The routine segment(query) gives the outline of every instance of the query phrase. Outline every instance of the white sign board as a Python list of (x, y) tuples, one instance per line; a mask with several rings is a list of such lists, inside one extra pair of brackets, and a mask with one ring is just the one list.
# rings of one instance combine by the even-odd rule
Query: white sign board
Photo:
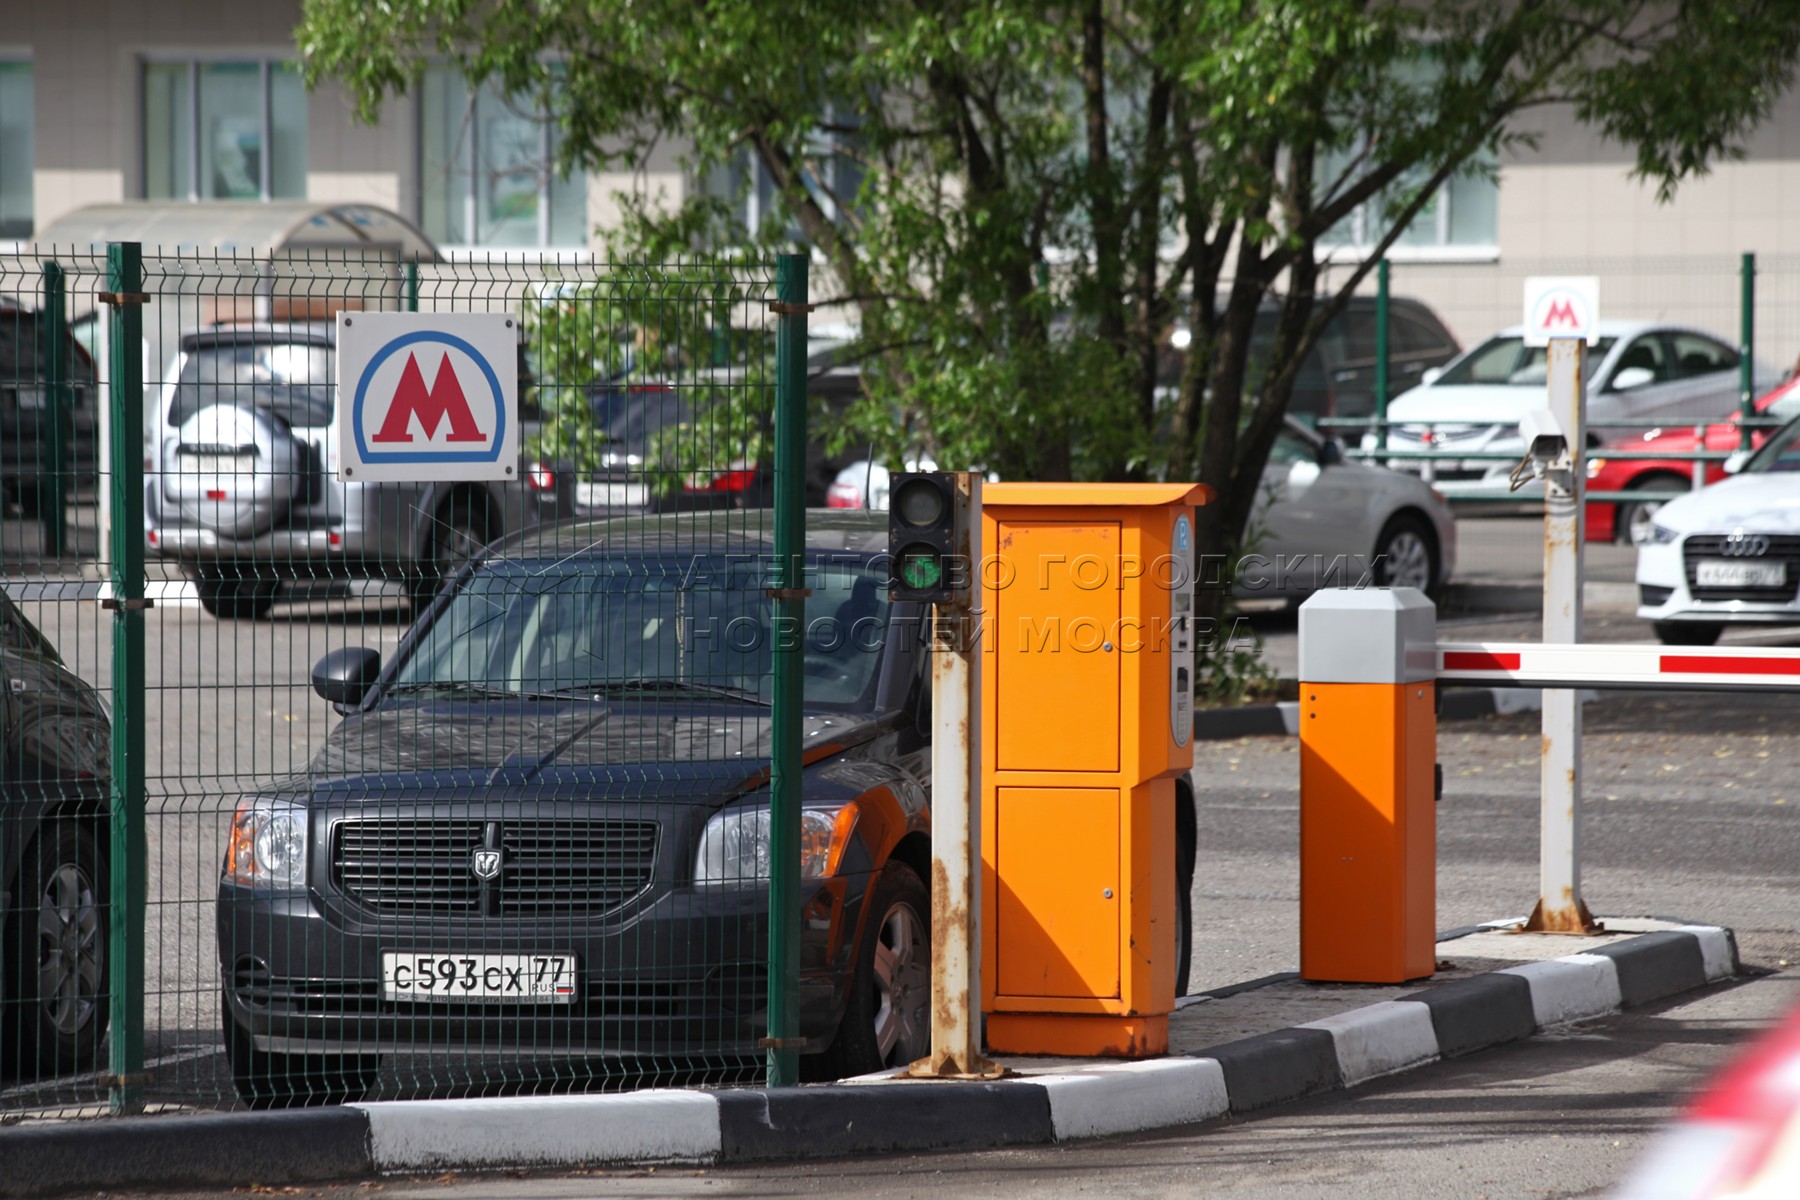
[(519, 452), (517, 319), (504, 314), (339, 312), (336, 357), (340, 436), (339, 478), (354, 482), (506, 480), (516, 477)]
[(1597, 277), (1527, 277), (1524, 287), (1524, 310), (1525, 345), (1544, 346), (1554, 337), (1583, 338), (1591, 347), (1596, 339), (1599, 320), (1599, 282)]

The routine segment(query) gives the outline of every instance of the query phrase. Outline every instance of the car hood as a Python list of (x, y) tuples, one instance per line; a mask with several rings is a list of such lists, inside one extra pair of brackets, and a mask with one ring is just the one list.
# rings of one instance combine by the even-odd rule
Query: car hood
[(1547, 401), (1545, 388), (1501, 385), (1434, 385), (1413, 388), (1393, 400), (1388, 407), (1388, 420), (1398, 422), (1459, 423), (1477, 425), (1505, 424), (1516, 425), (1526, 411), (1545, 408)]
[[(332, 732), (295, 790), (371, 794), (487, 788), (553, 787), (561, 782), (606, 790), (626, 787), (659, 800), (706, 801), (751, 790), (767, 781), (771, 720), (767, 709), (744, 707), (689, 707), (665, 700), (606, 704), (544, 702), (391, 704), (351, 715)], [(803, 762), (811, 763), (871, 738), (892, 714), (814, 713), (802, 721)]]
[(1656, 523), (1680, 533), (1748, 531), (1773, 534), (1800, 533), (1800, 474), (1788, 473), (1738, 475), (1662, 506), (1656, 516)]

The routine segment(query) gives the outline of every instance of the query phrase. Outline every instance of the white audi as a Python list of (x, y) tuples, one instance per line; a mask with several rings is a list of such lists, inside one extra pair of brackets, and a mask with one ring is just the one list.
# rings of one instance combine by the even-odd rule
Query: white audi
[(1712, 645), (1727, 623), (1800, 624), (1800, 423), (1799, 418), (1780, 429), (1754, 453), (1726, 462), (1730, 478), (1662, 506), (1653, 518), (1648, 539), (1640, 545), (1636, 576), (1640, 603), (1638, 615), (1653, 622), (1655, 633), (1665, 644)]

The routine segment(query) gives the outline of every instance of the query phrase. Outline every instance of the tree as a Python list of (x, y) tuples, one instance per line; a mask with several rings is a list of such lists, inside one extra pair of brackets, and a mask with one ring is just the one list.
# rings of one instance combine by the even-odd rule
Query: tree
[[(1556, 103), (1636, 152), (1636, 173), (1664, 195), (1737, 148), (1791, 82), (1800, 45), (1800, 7), (1782, 0), (1262, 0), (1075, 0), (1059, 6), (1028, 0), (794, 0), (781, 6), (736, 0), (307, 0), (298, 37), (309, 80), (342, 79), (366, 118), (414, 84), (431, 56), (535, 101), (559, 126), (560, 167), (637, 168), (660, 143), (682, 144), (693, 179), (758, 168), (777, 200), (770, 219), (748, 230), (719, 195), (691, 194), (672, 206), (632, 196), (614, 244), (638, 256), (807, 241), (829, 271), (829, 300), (856, 309), (869, 393), (849, 431), (889, 453), (926, 449), (944, 466), (981, 464), (1009, 478), (1201, 478), (1220, 493), (1197, 522), (1202, 553), (1225, 553), (1240, 539), (1302, 358), (1379, 257), (1450, 178), (1492, 168), (1503, 149), (1532, 142), (1532, 112)], [(1359, 208), (1374, 232), (1369, 260), (1321, 295), (1315, 248)], [(1178, 388), (1158, 389), (1158, 349), (1177, 318), (1194, 338)], [(1278, 313), (1271, 351), (1252, 357), (1250, 336), (1258, 311), (1274, 301)]]

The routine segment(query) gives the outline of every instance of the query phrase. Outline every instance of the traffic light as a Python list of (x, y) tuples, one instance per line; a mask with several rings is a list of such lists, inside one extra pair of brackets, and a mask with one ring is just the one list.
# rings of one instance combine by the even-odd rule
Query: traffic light
[(897, 474), (890, 490), (890, 599), (968, 605), (971, 570), (966, 548), (968, 544), (966, 489), (959, 488), (957, 472), (919, 472)]

